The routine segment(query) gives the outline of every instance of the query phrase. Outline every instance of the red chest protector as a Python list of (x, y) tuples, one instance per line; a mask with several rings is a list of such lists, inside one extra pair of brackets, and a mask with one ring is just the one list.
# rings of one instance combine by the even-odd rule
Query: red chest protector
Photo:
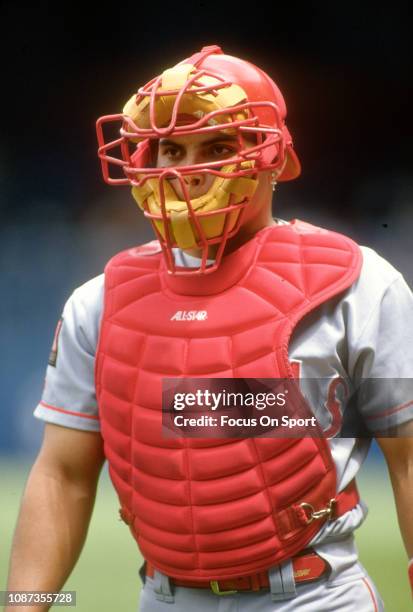
[[(120, 498), (123, 518), (128, 522), (144, 557), (166, 575), (191, 579), (223, 579), (261, 571), (294, 555), (313, 538), (325, 521), (310, 522), (300, 503), (309, 502), (315, 509), (324, 508), (336, 494), (336, 472), (326, 438), (280, 438), (220, 439), (164, 438), (161, 433), (161, 394), (163, 377), (282, 378), (295, 377), (288, 356), (289, 339), (297, 322), (314, 308), (351, 286), (360, 274), (362, 256), (359, 247), (347, 237), (295, 220), (291, 224), (263, 228), (252, 240), (224, 258), (218, 271), (204, 277), (176, 277), (168, 275), (156, 242), (117, 254), (107, 265), (105, 273), (105, 303), (96, 362), (96, 386), (102, 430), (111, 478)], [(175, 317), (177, 311), (207, 311), (207, 318), (191, 320)]]

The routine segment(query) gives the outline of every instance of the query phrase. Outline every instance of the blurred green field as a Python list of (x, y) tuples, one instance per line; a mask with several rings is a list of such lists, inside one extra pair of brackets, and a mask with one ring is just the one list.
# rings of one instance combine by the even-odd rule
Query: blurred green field
[[(102, 475), (95, 509), (87, 541), (78, 564), (64, 589), (77, 591), (76, 612), (112, 612), (116, 610), (123, 612), (136, 612), (140, 586), (138, 572), (141, 560), (128, 529), (118, 518), (116, 498), (105, 470)], [(408, 585), (406, 556), (398, 529), (393, 499), (385, 465), (368, 463), (363, 469), (359, 482), (359, 488), (370, 509), (369, 518), (356, 534), (361, 560), (380, 590), (388, 612), (408, 612), (412, 607)], [(20, 498), (29, 467), (4, 461), (0, 465), (1, 500), (0, 521), (0, 590), (5, 589), (9, 551)]]

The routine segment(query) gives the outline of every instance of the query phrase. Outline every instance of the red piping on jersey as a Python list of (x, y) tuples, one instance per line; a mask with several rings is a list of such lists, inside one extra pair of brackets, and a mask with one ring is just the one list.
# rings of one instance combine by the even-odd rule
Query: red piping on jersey
[(79, 412), (69, 410), (53, 406), (48, 404), (43, 401), (40, 401), (40, 405), (41, 405), (46, 408), (59, 412), (81, 417), (95, 420), (99, 420), (98, 416), (84, 414)]
[(378, 612), (378, 609), (377, 602), (371, 587), (368, 582), (366, 578), (362, 578), (363, 581), (367, 588), (369, 592), (374, 605), (374, 612)]
[(396, 413), (411, 405), (413, 405), (413, 400), (410, 401), (405, 403), (388, 409), (384, 411), (379, 414), (370, 415), (366, 416), (366, 420), (370, 420), (379, 419)]

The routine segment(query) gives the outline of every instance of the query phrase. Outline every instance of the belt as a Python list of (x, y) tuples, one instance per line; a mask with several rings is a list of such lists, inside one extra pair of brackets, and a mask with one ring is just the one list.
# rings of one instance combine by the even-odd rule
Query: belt
[[(210, 589), (217, 595), (233, 594), (239, 591), (258, 591), (261, 589), (270, 587), (268, 571), (265, 571), (254, 574), (230, 579), (221, 580), (203, 581), (193, 581), (177, 578), (169, 578), (174, 585), (190, 588)], [(296, 583), (307, 583), (318, 580), (327, 574), (331, 569), (328, 563), (314, 551), (310, 548), (291, 558), (293, 568), (294, 578)], [(146, 576), (153, 578), (155, 569), (151, 563), (146, 562)]]

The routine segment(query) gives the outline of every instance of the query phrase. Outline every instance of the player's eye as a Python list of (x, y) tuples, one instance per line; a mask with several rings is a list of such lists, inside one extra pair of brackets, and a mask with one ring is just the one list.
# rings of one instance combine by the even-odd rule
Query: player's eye
[(209, 149), (209, 153), (214, 156), (218, 158), (226, 157), (230, 156), (234, 154), (236, 150), (235, 147), (229, 146), (225, 144), (221, 143), (216, 143), (212, 145), (211, 145)]
[(181, 155), (183, 150), (179, 147), (171, 146), (171, 145), (160, 149), (161, 150), (161, 154), (165, 157), (171, 160), (173, 160), (178, 159)]

